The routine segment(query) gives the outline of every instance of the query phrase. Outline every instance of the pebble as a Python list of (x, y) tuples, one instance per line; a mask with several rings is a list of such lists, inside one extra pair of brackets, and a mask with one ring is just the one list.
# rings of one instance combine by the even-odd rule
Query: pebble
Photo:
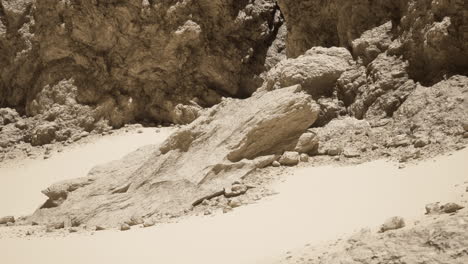
[(121, 231), (125, 231), (130, 230), (130, 226), (127, 224), (122, 224), (120, 229)]
[(240, 206), (242, 205), (241, 201), (237, 198), (233, 198), (235, 199), (231, 199), (228, 204), (231, 208), (235, 208)]
[(277, 161), (273, 161), (272, 166), (275, 167), (279, 167), (282, 165)]
[(144, 221), (143, 226), (143, 227), (148, 228), (146, 227), (150, 227), (155, 225), (155, 222), (152, 220), (147, 219), (147, 220)]
[(384, 222), (384, 223), (380, 228), (379, 232), (382, 233), (387, 231), (400, 229), (404, 227), (405, 227), (405, 222), (403, 218), (401, 217), (396, 216), (396, 217), (389, 218), (388, 220)]
[(299, 163), (300, 157), (299, 153), (297, 152), (286, 152), (280, 157), (279, 162), (281, 165), (290, 166), (296, 165)]

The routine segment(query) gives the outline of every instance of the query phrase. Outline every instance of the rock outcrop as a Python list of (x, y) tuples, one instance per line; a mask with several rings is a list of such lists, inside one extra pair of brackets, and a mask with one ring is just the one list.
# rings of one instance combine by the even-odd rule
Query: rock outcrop
[(465, 131), (463, 120), (468, 120), (468, 77), (462, 76), (454, 76), (431, 87), (415, 85), (400, 106), (396, 107), (391, 117), (357, 119), (353, 117), (343, 117), (334, 119), (324, 126), (311, 128), (311, 132), (316, 135), (319, 154), (329, 154), (338, 155), (342, 153), (346, 156), (373, 159), (377, 157), (392, 157), (403, 162), (413, 159), (432, 157), (441, 153), (462, 148), (466, 145)]
[(1, 0), (0, 6), (0, 107), (15, 107), (21, 114), (36, 115), (38, 110), (47, 106), (41, 98), (44, 91), (64, 81), (73, 79), (76, 87), (76, 102), (97, 111), (96, 121), (107, 119), (114, 128), (138, 120), (148, 119), (161, 122), (188, 123), (198, 116), (195, 109), (212, 106), (220, 102), (222, 96), (244, 97), (250, 95), (261, 83), (260, 73), (274, 65), (282, 54), (281, 39), (273, 45), (283, 21), (274, 0), (251, 1), (200, 1), (186, 0), (163, 2), (143, 0), (119, 1), (103, 1)]
[(361, 0), (303, 1), (279, 0), (278, 3), (285, 18), (288, 30), (286, 45), (287, 55), (291, 57), (297, 57), (314, 46), (344, 46), (353, 51), (353, 56), (361, 58), (364, 63), (369, 63), (375, 57), (388, 49), (392, 55), (401, 56), (408, 61), (409, 73), (412, 79), (428, 84), (432, 84), (442, 80), (444, 75), (461, 74), (468, 74), (468, 21), (466, 12), (468, 5), (465, 1), (444, 1), (428, 0), (389, 1), (381, 0), (373, 1)]
[(29, 219), (38, 223), (45, 223), (70, 221), (87, 225), (116, 226), (134, 217), (148, 218), (160, 214), (178, 215), (203, 199), (217, 193), (222, 194), (225, 186), (241, 179), (257, 168), (268, 166), (275, 160), (274, 156), (295, 148), (300, 137), (317, 119), (319, 108), (310, 96), (294, 86), (269, 92), (260, 92), (245, 100), (225, 99), (218, 105), (207, 111), (196, 121), (173, 134), (159, 147), (151, 146), (141, 149), (121, 160), (93, 169), (87, 177), (55, 184), (42, 192), (50, 199)]

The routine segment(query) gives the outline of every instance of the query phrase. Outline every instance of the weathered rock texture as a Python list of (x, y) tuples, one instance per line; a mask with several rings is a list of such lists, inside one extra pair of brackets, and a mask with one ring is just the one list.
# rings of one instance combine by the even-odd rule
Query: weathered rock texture
[(287, 23), (288, 31), (286, 47), (288, 56), (297, 57), (313, 46), (344, 46), (353, 51), (353, 56), (362, 58), (364, 63), (368, 63), (374, 57), (388, 49), (392, 55), (403, 56), (409, 63), (409, 74), (416, 80), (428, 83), (434, 83), (442, 79), (444, 74), (466, 74), (468, 69), (468, 16), (467, 12), (468, 2), (461, 0), (448, 1), (424, 0), (390, 1), (380, 0), (375, 1), (359, 0), (305, 1), (279, 0), (278, 3)]
[(208, 196), (223, 194), (223, 187), (239, 180), (257, 168), (268, 166), (275, 160), (275, 155), (281, 155), (284, 151), (294, 149), (301, 135), (317, 118), (319, 109), (309, 96), (295, 86), (270, 92), (258, 93), (246, 100), (227, 99), (211, 109), (193, 123), (181, 129), (170, 137), (159, 147), (148, 147), (141, 149), (121, 160), (93, 169), (87, 177), (55, 184), (42, 192), (50, 199), (31, 218), (32, 222), (45, 223), (70, 221), (82, 224), (106, 226), (115, 226), (133, 217), (151, 217), (158, 214), (180, 214)]
[[(418, 159), (465, 147), (468, 142), (467, 122), (468, 118), (468, 7), (466, 1), (408, 0), (404, 1), (364, 0), (300, 1), (274, 0), (212, 1), (203, 0), (155, 1), (53, 1), (49, 0), (11, 1), (2, 0), (0, 7), (0, 105), (16, 107), (20, 114), (35, 115), (27, 118), (9, 109), (0, 110), (1, 133), (0, 144), (9, 147), (19, 140), (37, 145), (63, 140), (77, 132), (95, 130), (145, 119), (191, 124), (178, 131), (159, 147), (147, 147), (127, 156), (124, 160), (95, 168), (87, 177), (54, 185), (43, 192), (49, 199), (30, 219), (42, 223), (69, 223), (117, 226), (131, 219), (149, 218), (161, 214), (177, 215), (209, 197), (231, 194), (228, 187), (254, 170), (271, 164), (275, 166), (297, 164), (307, 153), (313, 160), (332, 155), (328, 160), (368, 160), (389, 156), (402, 162)], [(236, 200), (228, 200), (233, 208), (243, 203)], [(242, 100), (222, 97), (247, 97)]]
[(63, 81), (73, 79), (77, 103), (94, 110), (93, 117), (96, 121), (107, 119), (113, 127), (137, 120), (148, 119), (165, 122), (188, 123), (198, 116), (197, 108), (211, 106), (220, 102), (221, 96), (245, 97), (251, 94), (261, 83), (260, 73), (274, 65), (284, 49), (280, 43), (273, 43), (283, 21), (274, 0), (248, 1), (196, 1), (190, 0), (168, 1), (135, 0), (129, 1), (75, 0), (71, 1), (39, 0), (1, 0), (0, 5), (0, 106), (16, 107), (22, 114), (36, 115), (38, 110), (47, 106), (41, 100), (41, 94), (49, 87), (53, 87)]
[(352, 156), (370, 160), (380, 157), (391, 157), (402, 162), (435, 156), (446, 151), (461, 149), (466, 145), (467, 141), (465, 137), (464, 120), (468, 120), (468, 77), (462, 76), (454, 76), (431, 87), (425, 87), (417, 84), (414, 89), (395, 111), (392, 116), (380, 119), (364, 119), (360, 120), (353, 117), (344, 117), (331, 120), (327, 125), (310, 129), (317, 137), (319, 154), (341, 153), (348, 157)]

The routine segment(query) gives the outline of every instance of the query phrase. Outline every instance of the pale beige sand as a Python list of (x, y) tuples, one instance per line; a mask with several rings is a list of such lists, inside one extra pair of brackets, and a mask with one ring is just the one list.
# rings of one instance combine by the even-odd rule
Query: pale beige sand
[[(421, 217), (424, 212), (424, 205), (431, 202), (461, 201), (462, 186), (454, 187), (468, 180), (468, 150), (462, 150), (452, 155), (438, 158), (436, 162), (431, 160), (400, 170), (393, 164), (379, 161), (351, 167), (292, 168), (296, 174), (276, 186), (279, 194), (255, 204), (236, 209), (232, 213), (207, 217), (193, 217), (174, 224), (167, 224), (145, 229), (135, 229), (127, 232), (113, 231), (98, 232), (94, 235), (73, 234), (65, 238), (4, 239), (0, 241), (0, 252), (2, 263), (111, 263), (115, 264), (124, 263), (225, 263), (265, 263), (288, 250), (300, 247), (307, 243), (317, 243), (335, 238), (367, 226), (374, 227), (380, 224), (388, 217), (399, 215), (410, 219)], [(24, 186), (14, 185), (9, 192), (21, 191)], [(64, 174), (48, 176), (51, 181), (64, 176)], [(7, 203), (2, 200), (1, 209)]]
[(150, 144), (160, 144), (174, 130), (171, 128), (161, 128), (159, 133), (155, 133), (156, 128), (144, 128), (140, 129), (143, 133), (138, 133), (136, 129), (129, 132), (105, 136), (93, 142), (71, 147), (63, 152), (57, 154), (46, 160), (40, 159), (33, 160), (29, 159), (24, 161), (4, 164), (0, 164), (0, 216), (9, 215), (23, 215), (32, 213), (46, 198), (41, 191), (57, 181), (85, 176), (92, 167), (96, 165), (119, 159), (130, 152), (140, 147)]

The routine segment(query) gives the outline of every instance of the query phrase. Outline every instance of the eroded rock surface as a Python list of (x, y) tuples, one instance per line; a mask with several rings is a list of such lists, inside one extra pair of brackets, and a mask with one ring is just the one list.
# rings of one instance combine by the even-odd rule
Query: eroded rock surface
[(257, 168), (266, 166), (275, 160), (264, 156), (279, 154), (294, 149), (299, 138), (317, 119), (319, 108), (310, 96), (294, 87), (267, 92), (257, 93), (252, 97), (244, 100), (226, 99), (205, 113), (193, 123), (179, 130), (169, 138), (159, 147), (147, 147), (129, 155), (124, 159), (93, 169), (87, 177), (56, 184), (43, 191), (49, 199), (29, 220), (41, 223), (72, 221), (88, 225), (115, 226), (134, 217), (148, 218), (161, 213), (176, 215), (190, 208), (194, 202), (222, 191), (225, 186), (239, 180)]
[(187, 123), (193, 121), (198, 115), (193, 113), (195, 108), (211, 106), (220, 102), (222, 96), (244, 97), (250, 95), (261, 83), (260, 73), (276, 64), (283, 50), (281, 38), (276, 36), (283, 21), (274, 0), (251, 1), (195, 1), (191, 0), (167, 1), (109, 1), (1, 0), (0, 7), (0, 105), (17, 108), (22, 114), (34, 115), (48, 105), (42, 100), (44, 91), (66, 80), (74, 79), (76, 101), (81, 105), (97, 110), (97, 121), (102, 118), (109, 120), (110, 124), (117, 127), (136, 120), (149, 119), (162, 122)]
[(446, 1), (428, 0), (389, 1), (381, 0), (373, 1), (361, 0), (305, 1), (279, 0), (278, 3), (284, 15), (288, 29), (288, 34), (286, 43), (287, 55), (291, 57), (298, 57), (313, 46), (342, 46), (350, 48), (353, 52), (353, 56), (361, 58), (365, 64), (370, 63), (374, 57), (388, 49), (392, 55), (401, 56), (408, 62), (410, 76), (414, 79), (428, 84), (432, 84), (441, 80), (445, 74), (467, 74), (468, 64), (468, 23), (466, 11), (468, 7), (467, 1)]

